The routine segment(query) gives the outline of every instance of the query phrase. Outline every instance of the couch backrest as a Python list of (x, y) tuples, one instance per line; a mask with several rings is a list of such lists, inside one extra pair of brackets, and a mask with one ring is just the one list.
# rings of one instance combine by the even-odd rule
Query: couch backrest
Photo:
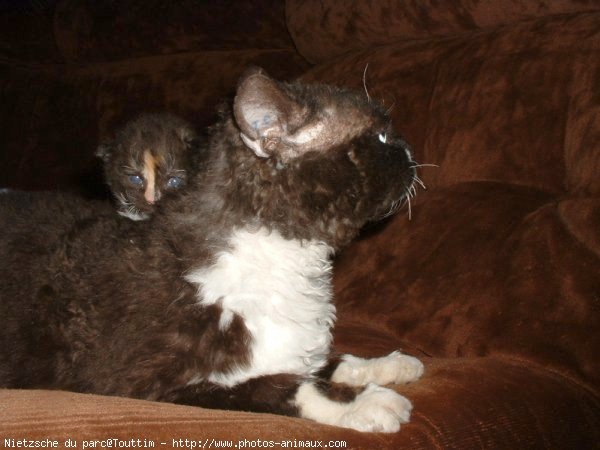
[(515, 0), (500, 0), (479, 2), (470, 0), (443, 1), (431, 0), (325, 1), (315, 0), (286, 0), (286, 11), (288, 27), (299, 52), (312, 63), (321, 63), (353, 50), (359, 50), (406, 40), (457, 35), (466, 32), (492, 28), (525, 20), (546, 16), (600, 10), (600, 3), (595, 0), (550, 0), (542, 2)]

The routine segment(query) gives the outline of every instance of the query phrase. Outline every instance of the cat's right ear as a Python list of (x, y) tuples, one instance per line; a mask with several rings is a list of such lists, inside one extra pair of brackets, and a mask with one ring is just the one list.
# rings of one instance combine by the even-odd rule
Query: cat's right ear
[(111, 159), (114, 147), (114, 144), (110, 140), (99, 145), (96, 150), (95, 156), (101, 159), (104, 163), (108, 163)]
[(233, 109), (235, 119), (241, 131), (240, 135), (245, 145), (254, 151), (257, 156), (265, 158), (269, 157), (276, 152), (281, 142), (288, 135), (288, 126), (292, 118), (299, 113), (300, 108), (295, 101), (291, 99), (279, 83), (271, 78), (261, 68), (251, 68), (244, 73), (240, 79), (238, 86)]

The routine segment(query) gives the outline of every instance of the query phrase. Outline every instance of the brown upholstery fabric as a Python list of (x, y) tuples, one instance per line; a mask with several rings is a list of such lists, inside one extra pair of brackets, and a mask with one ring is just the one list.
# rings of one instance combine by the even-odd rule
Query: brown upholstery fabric
[[(343, 440), (354, 449), (504, 448), (509, 449), (592, 449), (600, 443), (600, 175), (600, 9), (594, 1), (400, 2), (286, 1), (287, 34), (281, 3), (261, 1), (255, 12), (233, 1), (228, 15), (214, 3), (201, 7), (185, 1), (164, 12), (166, 27), (158, 40), (163, 20), (140, 11), (142, 1), (116, 2), (108, 12), (90, 1), (60, 1), (50, 19), (56, 44), (36, 45), (36, 39), (10, 40), (0, 64), (0, 185), (25, 188), (76, 187), (91, 164), (94, 144), (106, 130), (142, 110), (168, 109), (202, 126), (211, 120), (216, 101), (234, 89), (236, 78), (248, 63), (260, 64), (277, 77), (295, 77), (363, 89), (363, 81), (371, 97), (383, 99), (392, 112), (395, 127), (405, 135), (420, 163), (439, 165), (419, 169), (426, 187), (396, 218), (366, 228), (360, 240), (337, 258), (335, 275), (338, 321), (334, 334), (336, 351), (376, 357), (398, 348), (425, 361), (426, 373), (420, 382), (396, 388), (414, 402), (413, 420), (394, 435), (364, 434), (300, 420), (267, 415), (221, 411), (62, 392), (0, 390), (0, 438), (150, 439), (172, 445), (172, 439)], [(318, 64), (309, 69), (303, 57)], [(78, 62), (49, 64), (62, 59)]]
[[(40, 8), (34, 12), (4, 8), (4, 3), (0, 3), (0, 30), (2, 30), (2, 38), (0, 42), (0, 55), (1, 59), (9, 58), (21, 61), (42, 62), (54, 62), (60, 59), (60, 54), (53, 37), (53, 7)], [(17, 6), (21, 2), (15, 2)]]
[(346, 0), (321, 2), (300, 0), (286, 0), (286, 11), (289, 30), (300, 53), (312, 63), (321, 63), (352, 50), (364, 49), (409, 39), (420, 39), (435, 36), (446, 36), (490, 28), (544, 16), (598, 10), (598, 3), (594, 0), (552, 0), (541, 2), (522, 0), (497, 0), (492, 2), (472, 0), (441, 1), (431, 0), (394, 0), (360, 1)]
[(257, 0), (250, 2), (211, 0), (200, 2), (196, 0), (180, 0), (176, 2), (166, 2), (162, 0), (101, 2), (94, 0), (63, 0), (58, 3), (54, 20), (54, 27), (57, 44), (66, 59), (80, 61), (110, 60), (161, 54), (169, 54), (203, 50), (224, 50), (293, 48), (293, 43), (284, 23), (284, 2), (273, 0)]

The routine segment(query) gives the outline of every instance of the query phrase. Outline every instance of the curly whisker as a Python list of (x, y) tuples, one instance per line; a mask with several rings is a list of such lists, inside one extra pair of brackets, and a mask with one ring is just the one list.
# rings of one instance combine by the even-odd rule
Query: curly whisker
[(363, 72), (363, 85), (367, 98), (369, 104), (371, 101), (370, 96), (367, 89), (366, 82), (366, 75), (369, 64), (367, 63)]
[(421, 164), (415, 163), (410, 166), (413, 168), (430, 167), (434, 167), (439, 168), (440, 166), (436, 164)]

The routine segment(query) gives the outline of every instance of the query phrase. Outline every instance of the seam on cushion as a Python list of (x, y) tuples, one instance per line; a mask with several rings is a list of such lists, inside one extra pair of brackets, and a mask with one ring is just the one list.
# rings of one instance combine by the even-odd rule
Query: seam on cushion
[(586, 242), (581, 240), (576, 232), (574, 232), (569, 224), (569, 222), (565, 220), (565, 215), (561, 211), (561, 205), (564, 201), (568, 201), (572, 199), (582, 200), (589, 199), (595, 200), (599, 197), (592, 196), (587, 196), (579, 197), (575, 196), (568, 198), (560, 199), (556, 204), (556, 213), (559, 221), (562, 225), (564, 229), (572, 238), (575, 241), (581, 246), (583, 251), (588, 252), (595, 256), (595, 257), (600, 258), (600, 254), (595, 251), (595, 249), (590, 247)]

